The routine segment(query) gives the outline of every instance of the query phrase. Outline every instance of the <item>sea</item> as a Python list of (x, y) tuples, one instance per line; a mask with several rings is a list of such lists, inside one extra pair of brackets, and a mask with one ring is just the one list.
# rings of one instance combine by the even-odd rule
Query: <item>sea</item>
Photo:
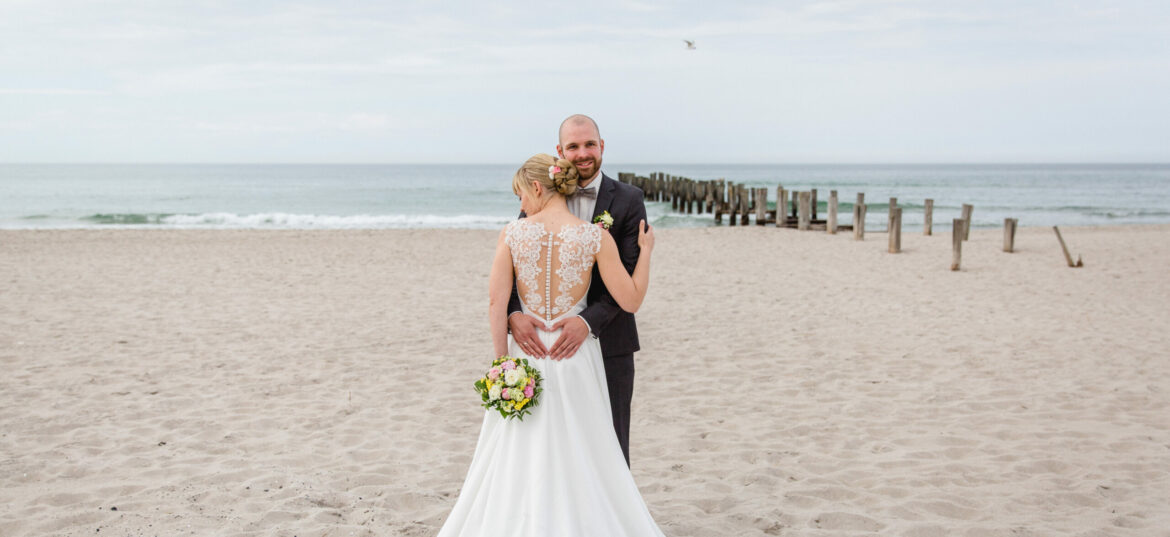
[[(517, 216), (520, 203), (511, 190), (511, 178), (518, 165), (369, 164), (0, 164), (0, 229), (146, 228), (153, 229), (380, 229), (411, 228), (498, 229)], [(840, 223), (849, 224), (856, 193), (864, 193), (868, 207), (866, 229), (885, 229), (889, 197), (898, 199), (906, 229), (922, 229), (924, 200), (934, 199), (934, 228), (947, 230), (964, 203), (973, 205), (973, 228), (1002, 227), (1004, 218), (1018, 218), (1020, 226), (1100, 226), (1170, 223), (1170, 164), (646, 164), (604, 163), (603, 170), (613, 178), (623, 171), (646, 176), (655, 171), (697, 180), (720, 179), (769, 189), (770, 206), (774, 204), (778, 184), (790, 191), (818, 189), (818, 214), (825, 215), (830, 190), (838, 190)], [(652, 225), (663, 227), (705, 227), (717, 225), (712, 214), (679, 214), (666, 202), (647, 202), (647, 213)]]

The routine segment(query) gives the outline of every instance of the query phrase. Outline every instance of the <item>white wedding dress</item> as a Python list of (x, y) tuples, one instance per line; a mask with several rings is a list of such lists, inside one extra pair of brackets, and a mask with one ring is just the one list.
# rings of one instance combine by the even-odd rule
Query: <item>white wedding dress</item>
[[(574, 356), (562, 360), (534, 359), (524, 353), (509, 336), (509, 356), (523, 357), (543, 374), (543, 389), (538, 404), (524, 420), (505, 420), (494, 410), (486, 411), (475, 453), (456, 504), (437, 536), (441, 537), (647, 537), (663, 535), (652, 518), (628, 469), (613, 428), (600, 342), (589, 336)], [(564, 227), (557, 233), (549, 233), (542, 224), (523, 219), (510, 223), (505, 232), (524, 312), (544, 320), (549, 325), (583, 310), (594, 258), (600, 247), (601, 229), (591, 223)], [(550, 349), (561, 332), (539, 332), (545, 346)]]

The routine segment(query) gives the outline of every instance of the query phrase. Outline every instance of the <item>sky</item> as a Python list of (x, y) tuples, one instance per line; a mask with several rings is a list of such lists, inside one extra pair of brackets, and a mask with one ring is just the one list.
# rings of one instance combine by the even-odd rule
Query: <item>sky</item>
[(652, 1), (543, 2), (473, 1), (229, 1), (183, 2), (0, 0), (0, 162), (512, 163), (555, 148), (557, 126), (568, 114), (587, 113), (600, 124), (607, 162), (643, 163), (1124, 162), (1170, 162), (1170, 4), (1164, 0), (1076, 1)]

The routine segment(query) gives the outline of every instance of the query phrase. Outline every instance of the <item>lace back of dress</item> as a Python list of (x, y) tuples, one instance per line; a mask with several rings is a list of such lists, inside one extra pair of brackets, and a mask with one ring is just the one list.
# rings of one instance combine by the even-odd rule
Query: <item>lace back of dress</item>
[(587, 293), (595, 254), (600, 250), (601, 230), (596, 225), (584, 224), (564, 226), (556, 233), (550, 233), (542, 224), (523, 219), (509, 223), (506, 232), (506, 241), (511, 253), (516, 279), (517, 289), (522, 301), (530, 311), (546, 320), (551, 320), (568, 311)]

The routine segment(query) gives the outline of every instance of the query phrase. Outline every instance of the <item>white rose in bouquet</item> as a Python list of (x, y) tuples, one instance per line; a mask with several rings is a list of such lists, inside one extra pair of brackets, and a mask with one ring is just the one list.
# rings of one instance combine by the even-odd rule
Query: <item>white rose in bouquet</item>
[(524, 372), (519, 369), (514, 369), (505, 372), (504, 377), (505, 383), (509, 386), (516, 386), (523, 377), (524, 379)]

